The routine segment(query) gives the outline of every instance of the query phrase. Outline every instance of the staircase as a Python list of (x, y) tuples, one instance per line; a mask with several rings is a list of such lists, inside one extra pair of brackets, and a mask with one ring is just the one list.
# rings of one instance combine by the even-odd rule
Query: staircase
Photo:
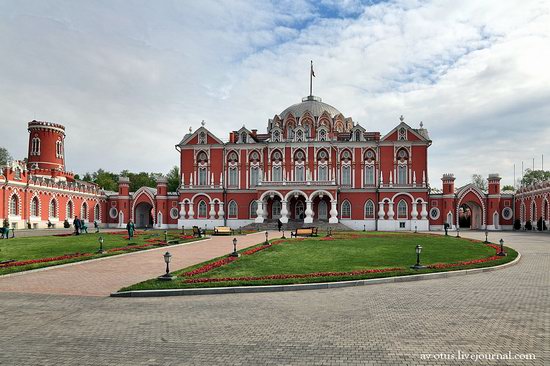
[[(326, 221), (315, 221), (310, 224), (304, 224), (304, 222), (300, 220), (289, 220), (288, 224), (283, 224), (282, 230), (289, 231), (304, 227), (317, 227), (320, 235), (324, 234), (328, 230), (329, 226), (333, 231), (351, 231), (353, 230), (341, 223), (331, 224)], [(263, 231), (277, 231), (278, 229), (277, 220), (267, 220), (260, 224), (254, 223), (242, 227), (242, 230)]]

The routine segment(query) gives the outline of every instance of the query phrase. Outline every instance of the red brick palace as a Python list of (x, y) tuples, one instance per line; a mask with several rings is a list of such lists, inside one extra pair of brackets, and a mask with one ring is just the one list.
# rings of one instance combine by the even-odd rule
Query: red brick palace
[(172, 228), (196, 225), (211, 227), (221, 225), (237, 227), (279, 219), (284, 223), (295, 221), (314, 226), (319, 221), (343, 224), (351, 228), (386, 231), (413, 230), (441, 230), (446, 222), (454, 229), (467, 210), (469, 228), (496, 230), (511, 229), (515, 218), (519, 218), (523, 226), (528, 219), (535, 223), (541, 216), (548, 224), (550, 191), (550, 183), (521, 189), (517, 192), (500, 192), (500, 178), (496, 173), (488, 176), (488, 191), (483, 191), (471, 184), (455, 189), (453, 174), (445, 174), (442, 178), (442, 190), (432, 189), (428, 177), (428, 150), (432, 142), (423, 124), (413, 129), (401, 115), (394, 128), (385, 134), (368, 130), (319, 98), (310, 95), (269, 120), (265, 134), (243, 127), (230, 133), (226, 143), (209, 131), (203, 122), (201, 127), (186, 134), (176, 146), (180, 156), (181, 183), (177, 192), (168, 192), (166, 179), (159, 179), (156, 188), (143, 187), (130, 193), (128, 179), (121, 176), (118, 192), (105, 191), (96, 185), (77, 180), (65, 169), (64, 156), (65, 127), (58, 124), (34, 121), (28, 123), (29, 145), (27, 161), (11, 161), (0, 170), (0, 220), (7, 218), (11, 226), (18, 228), (43, 228), (50, 222), (59, 227), (66, 218), (70, 223), (75, 215), (110, 227), (124, 226), (130, 218), (140, 227)]

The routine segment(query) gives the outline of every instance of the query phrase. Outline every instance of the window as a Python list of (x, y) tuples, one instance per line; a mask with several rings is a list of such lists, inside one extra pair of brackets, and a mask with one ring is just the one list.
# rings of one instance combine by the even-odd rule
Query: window
[(319, 141), (326, 141), (327, 139), (327, 134), (325, 129), (321, 129), (319, 132), (319, 138), (318, 136)]
[(237, 205), (235, 201), (230, 201), (228, 205), (228, 217), (231, 218), (237, 218), (238, 214), (238, 209)]
[(281, 201), (277, 201), (274, 201), (272, 205), (272, 217), (273, 219), (277, 219), (280, 218), (281, 214), (280, 214), (282, 206)]
[(375, 209), (373, 201), (370, 200), (366, 202), (365, 207), (365, 218), (372, 219), (374, 218), (374, 209)]
[(298, 142), (302, 142), (304, 139), (304, 135), (302, 130), (298, 130), (296, 133), (296, 141)]
[(430, 210), (430, 218), (434, 220), (438, 219), (440, 215), (440, 212), (438, 208), (435, 207)]
[(15, 215), (13, 216), (19, 215), (19, 200), (17, 195), (13, 194), (10, 199), (9, 211), (10, 215)]
[(62, 158), (63, 156), (63, 147), (61, 139), (56, 142), (56, 157), (58, 158)]
[(14, 173), (14, 177), (16, 180), (20, 180), (21, 178), (21, 169), (19, 168), (15, 168)]
[(228, 185), (231, 187), (237, 187), (238, 185), (238, 169), (235, 167), (233, 167), (229, 169), (229, 180)]
[(259, 168), (257, 167), (252, 167), (250, 170), (250, 186), (253, 187), (257, 186), (259, 182)]
[(318, 170), (318, 181), (327, 181), (328, 179), (328, 169), (327, 165), (319, 165)]
[(342, 185), (349, 186), (351, 185), (351, 166), (349, 165), (345, 165), (343, 166), (342, 167)]
[(39, 217), (39, 204), (38, 197), (34, 197), (31, 202), (31, 216)]
[(407, 132), (405, 128), (400, 128), (399, 131), (398, 140), (406, 140), (407, 138)]
[(355, 141), (361, 141), (361, 132), (358, 130), (356, 130), (355, 133)]
[(405, 165), (402, 165), (398, 166), (398, 175), (397, 184), (402, 185), (407, 184), (407, 166)]
[(207, 185), (207, 169), (205, 168), (199, 168), (199, 177), (198, 184), (201, 185)]
[(287, 129), (287, 138), (289, 139), (293, 139), (294, 137), (294, 132), (292, 128), (292, 126), (288, 126)]
[(205, 201), (200, 201), (198, 205), (198, 218), (206, 218), (207, 216), (207, 205)]
[(373, 185), (375, 184), (374, 179), (374, 166), (370, 165), (365, 165), (365, 169), (364, 173), (365, 175), (364, 180), (364, 184), (367, 185)]
[(66, 218), (69, 219), (73, 217), (73, 205), (72, 201), (68, 201), (67, 203), (66, 210)]
[(400, 218), (407, 218), (407, 204), (404, 200), (400, 200), (397, 206), (397, 217)]
[(272, 181), (277, 182), (283, 181), (282, 180), (282, 167), (280, 166), (273, 166), (272, 171)]
[(50, 202), (49, 207), (49, 217), (53, 218), (57, 218), (57, 201), (54, 199), (53, 198)]
[(347, 219), (351, 218), (351, 206), (350, 202), (346, 200), (346, 201), (343, 202), (341, 208), (341, 217), (344, 219), (348, 218)]
[(305, 181), (305, 170), (303, 165), (298, 165), (300, 166), (296, 166), (295, 171), (295, 181), (296, 181), (300, 182)]
[(205, 132), (204, 131), (199, 134), (199, 144), (206, 144), (207, 141), (207, 137)]
[(280, 142), (280, 132), (278, 131), (274, 131), (273, 134), (273, 142)]
[(100, 219), (100, 209), (99, 204), (96, 204), (94, 208), (94, 220), (95, 220), (99, 221)]
[(241, 141), (242, 143), (246, 143), (247, 141), (247, 134), (246, 132), (242, 132), (241, 135)]
[(32, 139), (31, 148), (31, 155), (40, 155), (40, 139), (37, 137), (36, 137)]
[(207, 154), (203, 151), (201, 151), (197, 156), (197, 161), (200, 162), (205, 162), (209, 159), (207, 159)]
[(85, 201), (82, 205), (81, 212), (81, 219), (86, 220), (88, 219), (88, 206), (86, 202)]
[(251, 218), (256, 218), (257, 216), (257, 212), (258, 204), (256, 200), (255, 200), (250, 203), (249, 216)]

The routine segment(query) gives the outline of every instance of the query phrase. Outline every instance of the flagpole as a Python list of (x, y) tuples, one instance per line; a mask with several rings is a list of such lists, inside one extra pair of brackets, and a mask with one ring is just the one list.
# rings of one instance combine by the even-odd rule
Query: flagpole
[(313, 68), (313, 63), (311, 59), (310, 74), (310, 96), (312, 96), (312, 84)]

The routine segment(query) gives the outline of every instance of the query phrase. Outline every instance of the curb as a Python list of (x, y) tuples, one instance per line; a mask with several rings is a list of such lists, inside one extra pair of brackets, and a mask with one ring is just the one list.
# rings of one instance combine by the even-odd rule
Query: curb
[(110, 294), (111, 297), (154, 297), (177, 296), (209, 295), (218, 294), (251, 293), (314, 290), (370, 285), (416, 281), (454, 277), (493, 271), (503, 269), (517, 264), (521, 258), (521, 253), (518, 252), (518, 256), (513, 261), (496, 266), (454, 271), (441, 272), (413, 275), (346, 281), (303, 284), (279, 285), (253, 286), (220, 287), (216, 288), (165, 289), (161, 290), (146, 290), (122, 292), (115, 292)]

